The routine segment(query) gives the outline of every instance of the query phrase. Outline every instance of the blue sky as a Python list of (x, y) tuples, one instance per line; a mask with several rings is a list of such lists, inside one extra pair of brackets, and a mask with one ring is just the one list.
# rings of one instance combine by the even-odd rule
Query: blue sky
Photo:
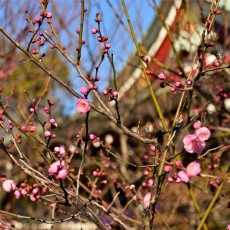
[[(109, 38), (108, 42), (111, 44), (110, 52), (113, 52), (115, 67), (118, 73), (125, 65), (128, 58), (134, 51), (134, 43), (115, 15), (114, 11), (118, 14), (126, 27), (129, 28), (123, 10), (122, 5), (120, 0), (110, 0), (112, 7), (109, 5), (107, 0), (85, 0), (85, 6), (88, 10), (85, 16), (85, 21), (83, 39), (86, 40), (86, 44), (83, 48), (81, 61), (84, 72), (87, 73), (93, 68), (92, 61), (94, 61), (97, 65), (99, 62), (102, 48), (97, 41), (97, 35), (91, 34), (91, 29), (97, 26), (94, 20), (96, 12), (100, 12), (100, 16), (103, 20), (101, 24), (101, 28), (103, 35), (107, 35)], [(61, 18), (64, 27), (60, 30), (59, 35), (63, 44), (67, 46), (67, 50), (72, 58), (76, 57), (77, 38), (76, 29), (79, 28), (80, 16), (80, 1), (68, 0), (50, 0), (47, 11), (50, 11), (53, 15), (53, 22), (56, 27), (60, 29), (60, 20), (57, 18)], [(25, 17), (24, 10), (27, 8), (32, 19), (39, 15), (41, 9), (37, 0), (19, 0), (7, 0), (8, 7), (5, 6), (6, 1), (0, 3), (0, 24), (16, 36), (20, 34), (20, 30), (27, 24)], [(153, 1), (145, 0), (126, 0), (126, 4), (139, 42), (146, 33), (154, 18), (155, 13), (149, 3)], [(108, 61), (105, 59), (99, 71), (101, 79), (99, 87), (99, 91), (107, 86), (109, 80), (112, 76), (112, 71)], [(71, 68), (71, 79), (74, 89), (79, 92), (79, 85), (84, 84), (79, 79), (75, 70)], [(74, 98), (69, 101), (69, 103), (64, 105), (65, 110), (68, 114), (72, 114), (74, 111), (72, 104), (76, 99)], [(57, 96), (62, 98), (65, 94), (65, 91), (59, 90)], [(23, 36), (21, 42), (28, 41), (29, 37), (25, 35), (25, 40)], [(42, 26), (41, 31), (45, 30), (49, 27)], [(10, 16), (16, 14), (17, 15), (12, 17)], [(10, 24), (15, 26), (7, 26)]]

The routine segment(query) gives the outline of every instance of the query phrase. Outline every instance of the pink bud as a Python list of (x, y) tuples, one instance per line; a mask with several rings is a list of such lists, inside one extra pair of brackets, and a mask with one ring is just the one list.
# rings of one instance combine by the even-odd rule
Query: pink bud
[(167, 77), (165, 75), (162, 71), (158, 76), (158, 79), (163, 80)]
[(29, 189), (25, 188), (21, 190), (21, 194), (24, 196), (26, 196), (28, 192), (28, 190)]
[(94, 87), (94, 85), (92, 84), (90, 84), (88, 85), (89, 89), (93, 89)]
[(83, 86), (83, 87), (80, 88), (80, 92), (85, 95), (87, 94), (88, 90), (87, 88)]
[(34, 194), (37, 194), (38, 192), (38, 188), (36, 188), (32, 190), (33, 195)]
[(148, 187), (152, 187), (154, 180), (153, 179), (149, 179), (147, 183)]
[(112, 46), (108, 43), (106, 45), (105, 43), (105, 48), (108, 49)]
[(36, 196), (35, 198), (34, 194), (31, 194), (30, 196), (30, 200), (34, 202), (35, 200), (36, 202)]
[(41, 22), (41, 18), (40, 17), (36, 17), (35, 20), (38, 24), (39, 23)]
[(119, 92), (115, 91), (112, 93), (114, 97), (118, 97), (118, 93)]
[(187, 80), (186, 82), (187, 86), (191, 86), (192, 85), (192, 81), (191, 80)]
[(183, 165), (181, 161), (176, 161), (175, 165), (178, 167), (183, 167)]
[(94, 28), (91, 30), (92, 34), (95, 34), (99, 31), (95, 28)]
[(15, 190), (14, 194), (16, 199), (20, 199), (21, 198), (21, 194), (20, 191), (16, 190)]
[(132, 190), (136, 189), (135, 188), (135, 185), (133, 183), (132, 186), (131, 184), (129, 188)]
[(194, 129), (198, 129), (201, 128), (201, 123), (202, 122), (198, 121), (194, 123), (193, 126)]
[(171, 87), (170, 90), (172, 93), (176, 91), (176, 88), (175, 87)]
[(99, 42), (102, 42), (103, 40), (101, 36), (98, 36), (97, 39)]
[(145, 56), (142, 58), (144, 62), (148, 63), (149, 62), (148, 57)]
[(44, 134), (45, 138), (46, 137), (52, 136), (51, 135), (50, 131), (45, 131)]
[(153, 74), (152, 73), (152, 71), (150, 70), (146, 70), (146, 74), (149, 75)]
[(51, 19), (52, 18), (52, 14), (50, 12), (46, 12), (46, 18)]
[(164, 171), (166, 172), (170, 172), (172, 170), (172, 166), (168, 165), (164, 167)]
[(104, 89), (103, 92), (104, 95), (107, 95), (108, 94), (108, 90), (106, 89)]
[(32, 132), (36, 132), (36, 127), (35, 126), (31, 126), (29, 131)]
[(54, 118), (51, 118), (50, 121), (51, 124), (54, 124), (56, 122)]
[(27, 132), (28, 131), (26, 126), (22, 126), (21, 129), (22, 131)]
[(96, 136), (94, 134), (90, 134), (89, 136), (90, 140), (94, 140)]
[(103, 184), (107, 184), (107, 180), (102, 180), (101, 183)]
[(178, 80), (175, 84), (176, 87), (179, 88), (181, 87), (181, 82), (178, 82)]

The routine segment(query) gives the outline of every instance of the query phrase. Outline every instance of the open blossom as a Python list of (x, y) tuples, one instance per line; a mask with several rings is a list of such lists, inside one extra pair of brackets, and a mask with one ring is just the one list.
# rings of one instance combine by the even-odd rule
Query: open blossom
[(3, 183), (3, 188), (6, 192), (10, 192), (14, 190), (15, 190), (16, 187), (14, 182), (12, 181), (14, 180), (5, 180)]
[(65, 153), (65, 148), (62, 144), (59, 148), (57, 145), (54, 149), (54, 152), (59, 156), (63, 156)]
[(181, 181), (185, 183), (188, 183), (190, 179), (188, 175), (185, 173), (187, 172), (181, 171), (179, 172), (177, 173), (179, 174), (177, 174)]
[(65, 162), (63, 161), (59, 162), (61, 161), (56, 161), (52, 164), (51, 164), (48, 170), (50, 176), (56, 176), (57, 179), (64, 179), (67, 177), (67, 173), (68, 174), (66, 169), (65, 168)]
[(186, 135), (183, 139), (184, 147), (187, 152), (192, 153), (201, 153), (204, 149), (206, 145), (204, 141), (200, 140), (200, 138), (195, 134), (188, 134), (190, 135)]
[(200, 164), (197, 162), (192, 162), (187, 166), (186, 171), (186, 173), (189, 177), (193, 177), (198, 175), (201, 171)]
[(48, 171), (50, 176), (51, 176), (58, 173), (59, 169), (60, 167), (60, 169), (64, 167), (64, 162), (62, 161), (63, 162), (57, 161), (53, 163), (52, 163), (49, 168)]
[(195, 131), (195, 133), (201, 141), (205, 141), (209, 139), (211, 135), (211, 134), (210, 130), (206, 127), (202, 127), (198, 129)]
[(68, 173), (66, 169), (62, 169), (57, 173), (59, 174), (55, 177), (58, 179), (65, 179), (66, 178)]
[(86, 99), (79, 98), (77, 101), (76, 106), (77, 111), (82, 114), (86, 114), (90, 109), (90, 104), (88, 100)]

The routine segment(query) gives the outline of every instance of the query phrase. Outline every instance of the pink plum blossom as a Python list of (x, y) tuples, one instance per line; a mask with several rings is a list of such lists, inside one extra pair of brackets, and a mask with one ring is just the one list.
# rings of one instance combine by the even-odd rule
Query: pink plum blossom
[(187, 166), (186, 170), (186, 174), (190, 177), (193, 177), (198, 175), (201, 171), (200, 164), (196, 162), (192, 162)]
[(64, 179), (66, 178), (68, 173), (66, 169), (65, 168), (65, 162), (63, 161), (59, 162), (61, 161), (57, 161), (52, 164), (50, 166), (48, 170), (50, 176), (56, 176), (57, 179)]
[(86, 99), (79, 98), (77, 101), (76, 106), (77, 111), (81, 114), (86, 114), (90, 109), (90, 104), (88, 100)]
[(151, 194), (149, 191), (145, 196), (143, 201), (144, 203), (144, 207), (147, 208), (148, 208), (150, 204)]
[(187, 172), (181, 171), (179, 172), (177, 173), (179, 174), (177, 174), (181, 181), (185, 183), (188, 183), (190, 179), (186, 173)]
[(187, 152), (192, 153), (201, 153), (204, 149), (206, 145), (205, 142), (200, 140), (196, 134), (188, 134), (190, 135), (186, 135), (183, 139), (184, 147)]
[(201, 141), (205, 141), (209, 139), (211, 134), (210, 130), (206, 127), (202, 127), (198, 129), (195, 131), (195, 133)]
[(60, 179), (65, 179), (66, 178), (68, 173), (66, 169), (61, 169), (58, 173), (57, 177), (55, 178)]
[(14, 182), (12, 181), (14, 180), (5, 180), (3, 183), (3, 188), (6, 192), (10, 192), (14, 190), (15, 190), (16, 187)]
[(48, 170), (50, 176), (53, 175), (57, 174), (60, 170), (60, 169), (64, 168), (64, 161), (59, 162), (61, 161), (57, 161), (52, 164), (50, 166)]

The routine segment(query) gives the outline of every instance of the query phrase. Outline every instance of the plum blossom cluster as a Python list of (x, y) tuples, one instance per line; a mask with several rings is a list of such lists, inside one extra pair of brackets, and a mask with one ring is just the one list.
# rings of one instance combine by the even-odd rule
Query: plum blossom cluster
[[(192, 162), (187, 166), (185, 170), (180, 170), (183, 169), (183, 165), (179, 160), (175, 165), (180, 171), (178, 173), (174, 173), (174, 174), (171, 178), (171, 175), (168, 179), (168, 182), (172, 183), (170, 182), (176, 181), (177, 183), (182, 182), (187, 183), (189, 182), (191, 177), (195, 177), (196, 176), (201, 172), (201, 168), (199, 163), (194, 161), (195, 162)], [(173, 167), (170, 164), (169, 166), (165, 166), (164, 170), (167, 172), (169, 172), (171, 171)]]
[(107, 36), (103, 36), (101, 33), (100, 27), (100, 23), (102, 20), (102, 18), (99, 18), (100, 13), (98, 11), (96, 14), (96, 18), (94, 20), (97, 24), (98, 22), (98, 29), (94, 28), (91, 30), (92, 34), (97, 34), (97, 33), (99, 34), (97, 38), (97, 39), (99, 43), (103, 43), (104, 44), (103, 51), (104, 54), (108, 53), (109, 48), (110, 50), (111, 45), (108, 43), (105, 42), (110, 38)]
[(118, 96), (118, 92), (116, 91), (113, 92), (111, 87), (107, 89), (102, 90), (104, 91), (103, 92), (104, 95), (108, 95), (109, 93), (109, 99), (107, 100), (111, 101), (116, 100)]
[(48, 170), (49, 176), (55, 176), (57, 180), (58, 179), (62, 179), (62, 180), (66, 178), (68, 173), (66, 168), (65, 167), (65, 163), (62, 159), (62, 161), (57, 161), (51, 164)]
[[(4, 178), (3, 177), (3, 182), (2, 186), (4, 191), (9, 193), (14, 191), (14, 195), (16, 199), (19, 199), (28, 195), (29, 195), (31, 201), (36, 201), (40, 199), (41, 197), (41, 195), (39, 193), (39, 185), (37, 184), (33, 184), (33, 186), (30, 186), (24, 183), (21, 183), (19, 187), (17, 187), (17, 183), (12, 180)], [(45, 190), (42, 191), (45, 192)]]
[(211, 134), (210, 130), (206, 127), (202, 127), (199, 121), (194, 124), (195, 132), (196, 133), (185, 135), (183, 139), (184, 148), (187, 152), (192, 153), (201, 153), (204, 149), (206, 145), (206, 141), (210, 138)]
[(80, 88), (80, 92), (86, 97), (89, 93), (91, 90), (96, 90), (98, 89), (98, 85), (94, 84), (99, 81), (100, 81), (100, 77), (99, 76), (95, 77), (91, 77), (93, 76), (89, 77), (90, 84), (89, 82), (88, 87), (83, 86)]
[(50, 125), (45, 128), (48, 129), (44, 132), (44, 136), (47, 137), (55, 138), (56, 136), (56, 134), (54, 134), (53, 135), (52, 130), (57, 128), (58, 126), (58, 125), (55, 119), (53, 118), (52, 118), (48, 121), (50, 121)]

